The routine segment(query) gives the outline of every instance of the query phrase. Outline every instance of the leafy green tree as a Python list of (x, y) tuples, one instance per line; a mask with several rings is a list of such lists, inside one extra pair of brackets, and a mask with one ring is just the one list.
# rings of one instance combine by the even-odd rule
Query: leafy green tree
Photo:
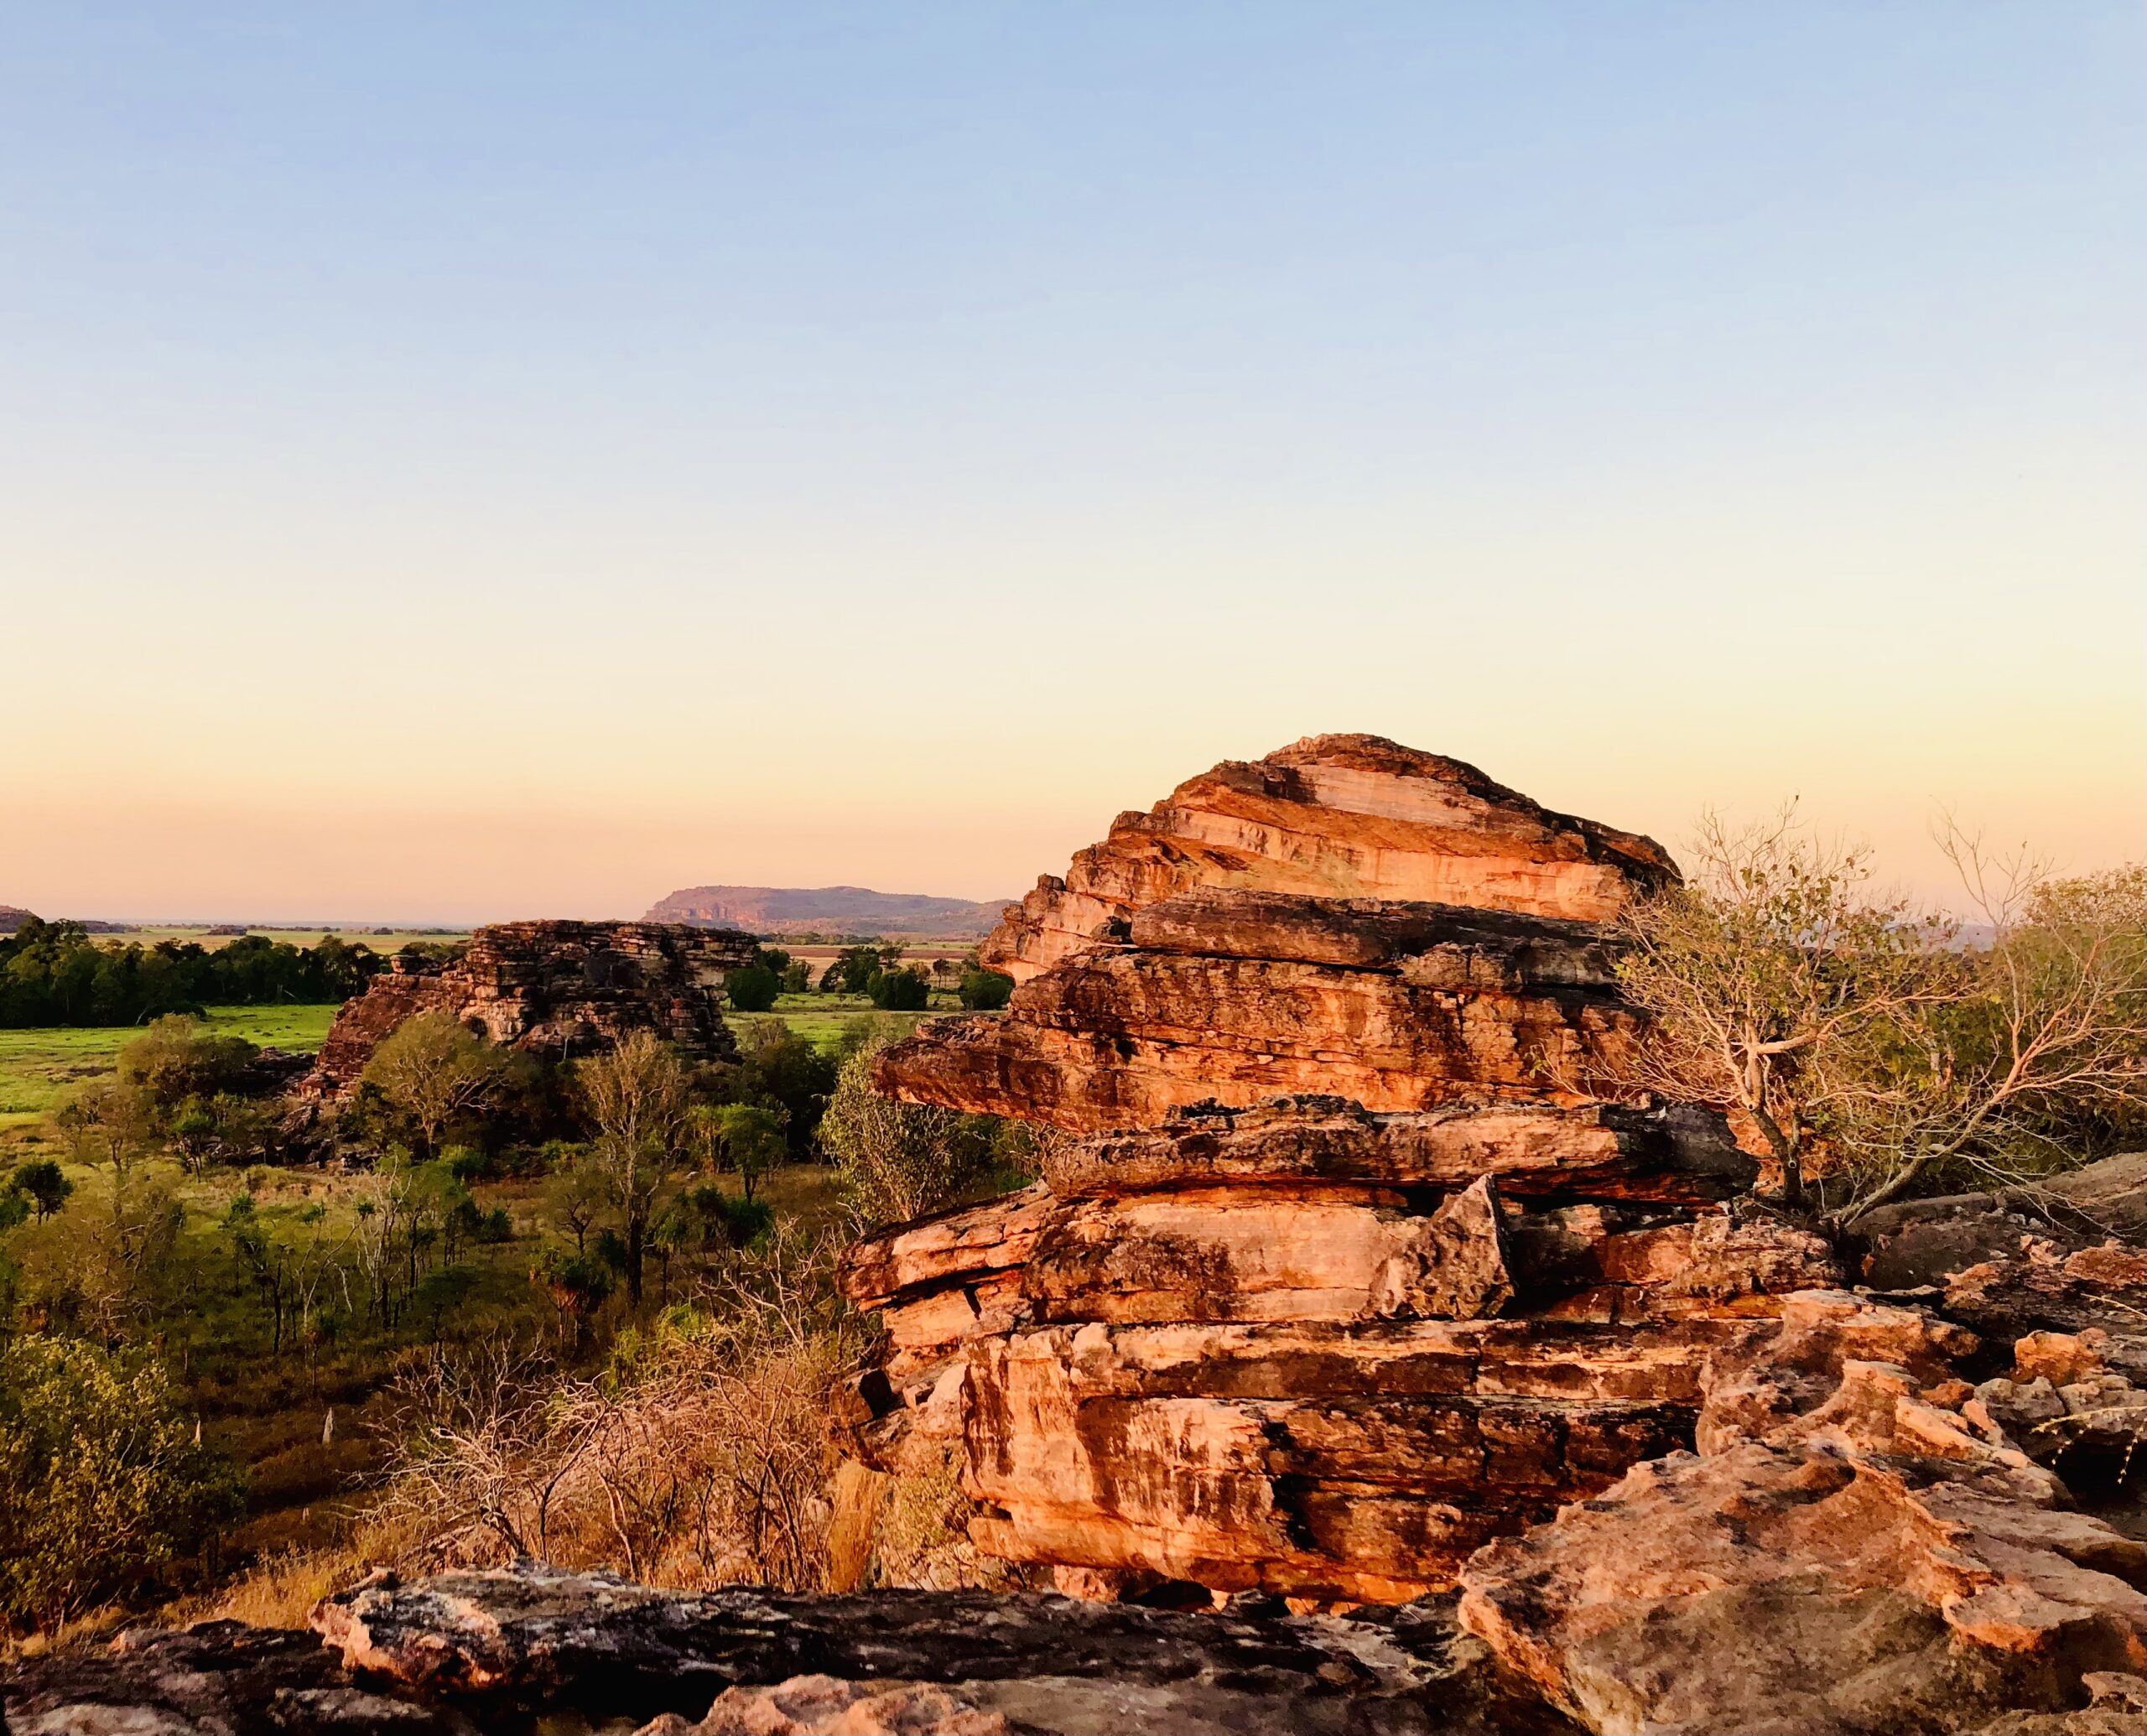
[(623, 1232), (625, 1276), (630, 1304), (637, 1310), (642, 1300), (642, 1264), (647, 1231), (673, 1173), (680, 1166), (691, 1105), (689, 1075), (675, 1053), (645, 1031), (632, 1035), (610, 1053), (581, 1062), (575, 1070), (575, 1083), (595, 1134), (590, 1146), (593, 1161), (607, 1182)]
[(543, 1251), (531, 1270), (532, 1281), (544, 1289), (559, 1314), (563, 1326), (570, 1322), (574, 1342), (579, 1346), (589, 1321), (611, 1294), (614, 1284), (610, 1267), (596, 1255), (553, 1246)]
[(77, 1156), (86, 1162), (107, 1164), (113, 1171), (112, 1208), (115, 1220), (121, 1215), (134, 1165), (157, 1141), (161, 1133), (153, 1099), (140, 1085), (114, 1079), (96, 1081), (81, 1089), (57, 1113), (55, 1122), (71, 1138)]
[(572, 1236), (576, 1254), (585, 1252), (588, 1235), (608, 1208), (612, 1196), (610, 1182), (585, 1148), (556, 1141), (546, 1148), (552, 1167), (543, 1189), (543, 1208), (554, 1227)]
[(60, 1211), (74, 1191), (74, 1184), (56, 1161), (48, 1158), (27, 1160), (15, 1167), (8, 1183), (8, 1189), (27, 1198), (39, 1219), (41, 1224)]
[(425, 1156), (438, 1151), (448, 1130), (463, 1117), (482, 1111), (500, 1101), (511, 1088), (511, 1069), (502, 1053), (444, 1011), (421, 1012), (405, 1021), (376, 1048), (361, 1078), (411, 1121)]
[(723, 1165), (740, 1173), (744, 1197), (751, 1201), (757, 1182), (784, 1160), (788, 1150), (782, 1111), (756, 1104), (730, 1104), (697, 1112), (714, 1153)]
[(813, 985), (809, 964), (804, 959), (793, 958), (781, 973), (783, 992), (798, 994), (808, 992)]
[(991, 1160), (989, 1120), (935, 1107), (899, 1104), (872, 1090), (870, 1071), (878, 1051), (899, 1037), (902, 1023), (874, 1019), (844, 1063), (820, 1131), (851, 1205), (868, 1224), (907, 1220), (951, 1203)]
[(725, 980), (726, 993), (732, 1008), (740, 1012), (759, 1013), (772, 1010), (782, 987), (779, 975), (757, 964), (730, 972)]
[(791, 1156), (794, 1161), (806, 1161), (812, 1154), (819, 1121), (835, 1082), (836, 1060), (777, 1018), (755, 1021), (740, 1033), (743, 1058), (717, 1093), (739, 1102), (760, 1104), (782, 1111)]
[(259, 1054), (257, 1046), (243, 1039), (211, 1035), (190, 1016), (176, 1014), (156, 1019), (143, 1034), (122, 1048), (116, 1069), (121, 1083), (141, 1089), (160, 1112), (170, 1116), (189, 1102), (205, 1099), (237, 1087)]
[(882, 970), (880, 949), (867, 944), (845, 948), (824, 973), (820, 986), (824, 992), (829, 992), (831, 985), (840, 992), (854, 995), (865, 995), (872, 977)]
[(225, 1235), (242, 1269), (261, 1295), (270, 1315), (272, 1355), (280, 1354), (299, 1287), (296, 1251), (277, 1238), (263, 1218), (252, 1195), (242, 1193), (231, 1202), (221, 1224)]
[(242, 1481), (220, 1455), (199, 1445), (160, 1366), (122, 1361), (83, 1341), (25, 1336), (0, 1348), (0, 1617), (55, 1626), (96, 1604), (137, 1594), (161, 1582), (241, 1511)]
[(907, 966), (876, 974), (867, 980), (866, 992), (875, 1007), (886, 1011), (898, 1012), (923, 1011), (929, 1004), (930, 985), (929, 975), (916, 966)]
[(997, 1011), (1006, 1006), (1015, 985), (1011, 978), (1000, 973), (979, 968), (965, 970), (961, 975), (958, 992), (962, 1006), (970, 1011)]

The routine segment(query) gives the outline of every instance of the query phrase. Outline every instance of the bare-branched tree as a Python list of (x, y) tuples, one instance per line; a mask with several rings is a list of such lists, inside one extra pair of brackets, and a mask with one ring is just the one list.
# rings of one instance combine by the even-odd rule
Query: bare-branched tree
[(1923, 992), (1898, 1000), (1815, 1059), (1812, 1089), (1822, 1125), (1848, 1159), (1846, 1196), (1833, 1211), (1842, 1219), (1897, 1197), (1939, 1166), (1962, 1165), (2000, 1181), (2094, 1156), (2138, 1131), (2147, 1103), (2147, 882), (2139, 866), (2085, 876), (2057, 878), (2047, 861), (2024, 851), (1997, 856), (1948, 821), (1939, 836), (1988, 940), (1929, 958)]
[(1925, 992), (1929, 956), (1950, 934), (1916, 917), (1902, 902), (1874, 895), (1867, 852), (1822, 839), (1799, 824), (1792, 803), (1766, 822), (1739, 828), (1705, 812), (1690, 854), (1691, 878), (1635, 903), (1620, 921), (1627, 948), (1618, 969), (1625, 993), (1651, 1021), (1643, 1040), (1615, 1062), (1614, 1087), (1716, 1106), (1755, 1126), (1781, 1167), (1786, 1203), (1801, 1204), (1805, 1156), (1815, 1128), (1814, 1087), (1830, 1052), (1853, 1043), (1878, 1020)]

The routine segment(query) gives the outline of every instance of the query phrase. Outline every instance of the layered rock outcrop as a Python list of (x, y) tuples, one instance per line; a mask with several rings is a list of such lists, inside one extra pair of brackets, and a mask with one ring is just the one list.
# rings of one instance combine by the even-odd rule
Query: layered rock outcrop
[[(1089, 1596), (1281, 1593), (1310, 1608), (1417, 1599), (1459, 1584), (1463, 1622), (1561, 1713), (1595, 1731), (2095, 1729), (2134, 1692), (2147, 1640), (2141, 1543), (2076, 1506), (2059, 1467), (2103, 1491), (2126, 1486), (2146, 1406), (2125, 1310), (2147, 1270), (2133, 1243), (2080, 1234), (2119, 1212), (2100, 1182), (2064, 1204), (2079, 1223), (2054, 1240), (2017, 1216), (2052, 1199), (1957, 1202), (1875, 1218), (1847, 1250), (1753, 1200), (1754, 1166), (1712, 1114), (1596, 1100), (1584, 1085), (1642, 1027), (1618, 995), (1616, 913), (1676, 871), (1645, 839), (1543, 813), (1468, 769), (1364, 738), (1328, 738), (1191, 781), (1011, 911), (987, 954), (1022, 978), (1003, 1020), (942, 1022), (881, 1058), (881, 1087), (906, 1099), (1024, 1116), (1068, 1131), (1026, 1193), (892, 1230), (855, 1250), (845, 1286), (888, 1325), (886, 1367), (860, 1390), (860, 1451), (887, 1466), (936, 1450), (959, 1464), (977, 1544)], [(1921, 1306), (1897, 1306), (1843, 1287), (1856, 1276), (1907, 1290)]]
[(1254, 762), (1225, 762), (1183, 783), (1148, 812), (1121, 813), (1104, 841), (1078, 854), (1064, 876), (1046, 876), (984, 943), (984, 962), (1022, 980), (1087, 949), (1097, 928), (1198, 886), (1262, 890), (1319, 898), (1418, 901), (1587, 922), (1604, 922), (1623, 909), (1635, 891), (1676, 878), (1675, 864), (1653, 840), (1546, 809), (1464, 763), (1365, 734), (1310, 736)]
[(1633, 1040), (1636, 1019), (1615, 993), (1615, 938), (1602, 926), (1645, 891), (1676, 879), (1675, 864), (1652, 840), (1545, 809), (1461, 763), (1365, 735), (1313, 736), (1256, 762), (1225, 764), (1188, 782), (1146, 814), (1122, 814), (1105, 841), (1079, 854), (1064, 877), (1046, 876), (984, 943), (984, 959), (1018, 980), (1003, 1019), (937, 1021), (880, 1059), (876, 1084), (903, 1099), (1020, 1117), (1082, 1133), (1154, 1124), (1172, 1110), (1211, 1099), (1240, 1108), (1296, 1092), (1343, 1095), (1377, 1111), (1420, 1110), (1455, 1102), (1583, 1100), (1558, 1083), (1588, 1074)]
[(1182, 1115), (1157, 1129), (1098, 1137), (1052, 1154), (1043, 1182), (1022, 1194), (898, 1229), (855, 1249), (844, 1271), (848, 1293), (886, 1321), (892, 1354), (866, 1450), (896, 1463), (912, 1429), (958, 1425), (966, 1489), (984, 1507), (970, 1533), (990, 1554), (1081, 1572), (1064, 1583), (1131, 1587), (1175, 1579), (1224, 1592), (1258, 1588), (1322, 1601), (1400, 1601), (1448, 1583), (1473, 1550), (1604, 1486), (1633, 1464), (1692, 1442), (1705, 1358), (1779, 1307), (1781, 1293), (1838, 1278), (1823, 1241), (1761, 1217), (1740, 1221), (1713, 1204), (1753, 1172), (1713, 1118), (1615, 1110), (1509, 1107), (1385, 1117), (1328, 1099)]
[(341, 1010), (298, 1095), (302, 1103), (332, 1100), (352, 1090), (375, 1048), (401, 1024), (418, 1012), (444, 1011), (499, 1044), (561, 1060), (609, 1049), (633, 1032), (647, 1030), (692, 1053), (715, 1059), (736, 1053), (720, 1010), (726, 973), (751, 963), (757, 943), (744, 932), (648, 923), (538, 920), (496, 924), (477, 929), (459, 955), (444, 960), (406, 953)]
[(1024, 975), (1003, 1019), (941, 1021), (882, 1055), (876, 1081), (897, 1097), (1044, 1121), (1087, 1137), (1053, 1147), (1030, 1193), (886, 1234), (852, 1253), (845, 1288), (886, 1321), (892, 1354), (861, 1450), (892, 1468), (925, 1437), (959, 1458), (981, 1547), (1092, 1591), (1183, 1582), (1222, 1593), (1261, 1588), (1319, 1603), (1396, 1602), (1450, 1584), (1470, 1553), (1693, 1439), (1703, 1362), (1797, 1290), (1840, 1280), (1826, 1243), (1760, 1214), (1726, 1209), (1756, 1175), (1715, 1115), (1599, 1102), (1573, 1085), (1640, 1030), (1616, 988), (1617, 937), (1602, 922), (1677, 871), (1647, 839), (1544, 810), (1467, 767), (1369, 737), (1335, 735), (1192, 780), (1011, 911), (986, 954)]

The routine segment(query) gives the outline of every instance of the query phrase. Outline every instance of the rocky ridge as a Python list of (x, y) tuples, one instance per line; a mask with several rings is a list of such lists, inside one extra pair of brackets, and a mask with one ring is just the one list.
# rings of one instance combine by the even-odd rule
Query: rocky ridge
[(635, 1031), (646, 1030), (696, 1056), (721, 1059), (736, 1053), (720, 1010), (725, 974), (752, 962), (757, 943), (746, 933), (668, 923), (554, 920), (505, 923), (476, 929), (459, 956), (442, 961), (406, 952), (341, 1010), (296, 1097), (303, 1104), (320, 1104), (349, 1094), (378, 1043), (419, 1011), (444, 1011), (502, 1046), (562, 1059), (608, 1049)]

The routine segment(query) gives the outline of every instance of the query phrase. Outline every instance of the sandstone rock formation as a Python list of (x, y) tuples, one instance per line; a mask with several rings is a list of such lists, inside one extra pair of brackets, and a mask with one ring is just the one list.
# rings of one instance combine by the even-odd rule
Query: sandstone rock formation
[(1385, 1112), (1494, 1101), (1578, 1103), (1586, 1099), (1560, 1083), (1630, 1043), (1639, 1023), (1616, 994), (1611, 936), (1592, 924), (1425, 904), (1322, 900), (1266, 891), (1198, 889), (1137, 913), (1122, 928), (1019, 985), (1003, 1018), (938, 1020), (881, 1057), (876, 1085), (898, 1099), (1035, 1120), (1079, 1133), (1153, 1125), (1172, 1110), (1212, 1099), (1240, 1108), (1292, 1093), (1334, 1094)]
[(1634, 1468), (1614, 1488), (1561, 1511), (1553, 1523), (1485, 1547), (1463, 1569), (1463, 1622), (1587, 1728), (1604, 1732), (1858, 1731), (1974, 1728), (2004, 1708), (2073, 1706), (2087, 1675), (2147, 1666), (2147, 1546), (2074, 1510), (2063, 1484), (2020, 1452), (1957, 1374), (1978, 1348), (1974, 1336), (1920, 1309), (1880, 1306), (1839, 1291), (1791, 1297), (1778, 1333), (1718, 1354), (1709, 1369), (1697, 1455), (1680, 1453)]
[[(2124, 1486), (2147, 1407), (2127, 1321), (2147, 1297), (2147, 1260), (2128, 1242), (2081, 1234), (2121, 1217), (2121, 1187), (2083, 1180), (2044, 1198), (1898, 1210), (1862, 1228), (1866, 1275), (1906, 1292), (1900, 1305), (1854, 1294), (1830, 1241), (1753, 1204), (1754, 1167), (1712, 1115), (1595, 1101), (1576, 1082), (1639, 1029), (1618, 994), (1613, 914), (1675, 869), (1645, 840), (1549, 816), (1466, 769), (1362, 738), (1317, 738), (1253, 767), (1219, 767), (1044, 882), (990, 942), (989, 956), (1022, 978), (1003, 1020), (942, 1022), (882, 1056), (876, 1082), (897, 1097), (1042, 1120), (1084, 1137), (1048, 1148), (1042, 1182), (1023, 1193), (885, 1232), (850, 1255), (845, 1287), (888, 1325), (886, 1366), (859, 1389), (858, 1450), (881, 1464), (908, 1463), (924, 1442), (959, 1466), (978, 1545), (1089, 1596), (1285, 1593), (1307, 1607), (1403, 1601), (1460, 1583), (1467, 1624), (1563, 1713), (1598, 1731), (1962, 1729), (2122, 1703), (2143, 1658), (2142, 1545), (2074, 1505), (2061, 1464), (2097, 1497)], [(2006, 1213), (2063, 1206), (2072, 1228), (2040, 1236)]]
[(1267, 891), (1316, 897), (1419, 901), (1596, 923), (1614, 917), (1637, 889), (1675, 878), (1675, 865), (1653, 840), (1545, 809), (1463, 763), (1362, 734), (1311, 736), (1253, 762), (1226, 762), (1183, 783), (1148, 812), (1121, 813), (1105, 841), (1079, 853), (1063, 877), (1046, 876), (985, 943), (984, 962), (1022, 980), (1086, 949), (1096, 928), (1198, 886)]
[(1495, 1100), (1580, 1102), (1566, 1081), (1632, 1041), (1636, 1019), (1615, 993), (1615, 938), (1602, 926), (1646, 891), (1675, 880), (1677, 867), (1652, 840), (1547, 810), (1463, 764), (1364, 735), (1311, 737), (1254, 763), (1227, 763), (1187, 782), (1146, 814), (1121, 814), (1105, 841), (1079, 854), (1063, 879), (1048, 876), (985, 942), (982, 958), (1019, 984), (1003, 1019), (939, 1021), (881, 1058), (876, 1084), (899, 1099), (1034, 1120), (1079, 1133), (1154, 1125), (1172, 1110), (1211, 1099), (1240, 1107), (1299, 1092), (1339, 1095), (1384, 1112)]
[(1052, 1150), (1036, 1190), (877, 1237), (853, 1253), (844, 1281), (854, 1302), (884, 1313), (892, 1352), (860, 1449), (887, 1468), (906, 1463), (920, 1432), (959, 1458), (980, 1546), (1091, 1590), (1183, 1582), (1223, 1593), (1259, 1588), (1318, 1602), (1399, 1601), (1450, 1583), (1470, 1552), (1692, 1440), (1701, 1360), (1794, 1290), (1839, 1280), (1827, 1245), (1785, 1224), (1723, 1208), (1756, 1174), (1716, 1115), (1596, 1102), (1569, 1083), (1639, 1028), (1617, 993), (1615, 937), (1600, 923), (1677, 870), (1648, 840), (1545, 811), (1467, 767), (1366, 736), (1329, 736), (1192, 780), (1011, 911), (985, 954), (1024, 976), (1003, 1019), (941, 1021), (881, 1055), (876, 1082), (900, 1098), (1027, 1117), (1089, 1136)]
[(1794, 1290), (1838, 1277), (1823, 1242), (1760, 1217), (1741, 1224), (1708, 1203), (1749, 1179), (1752, 1167), (1708, 1116), (1524, 1108), (1381, 1117), (1328, 1098), (1183, 1115), (1156, 1130), (1098, 1137), (1053, 1154), (1037, 1188), (866, 1241), (845, 1262), (845, 1287), (858, 1305), (882, 1311), (892, 1352), (865, 1449), (891, 1463), (917, 1412), (958, 1406), (967, 1489), (985, 1507), (971, 1533), (989, 1553), (1136, 1586), (1163, 1580), (1339, 1601), (1401, 1601), (1448, 1583), (1473, 1550), (1612, 1481), (1632, 1463), (1689, 1443), (1700, 1407), (1699, 1364)]
[(445, 1011), (501, 1044), (562, 1060), (609, 1048), (635, 1030), (648, 1030), (695, 1054), (718, 1058), (736, 1053), (720, 1009), (725, 975), (751, 962), (757, 943), (742, 932), (641, 923), (546, 920), (503, 923), (476, 929), (460, 955), (444, 963), (403, 954), (341, 1010), (298, 1096), (304, 1102), (330, 1101), (351, 1091), (375, 1047), (406, 1020), (421, 1011)]

